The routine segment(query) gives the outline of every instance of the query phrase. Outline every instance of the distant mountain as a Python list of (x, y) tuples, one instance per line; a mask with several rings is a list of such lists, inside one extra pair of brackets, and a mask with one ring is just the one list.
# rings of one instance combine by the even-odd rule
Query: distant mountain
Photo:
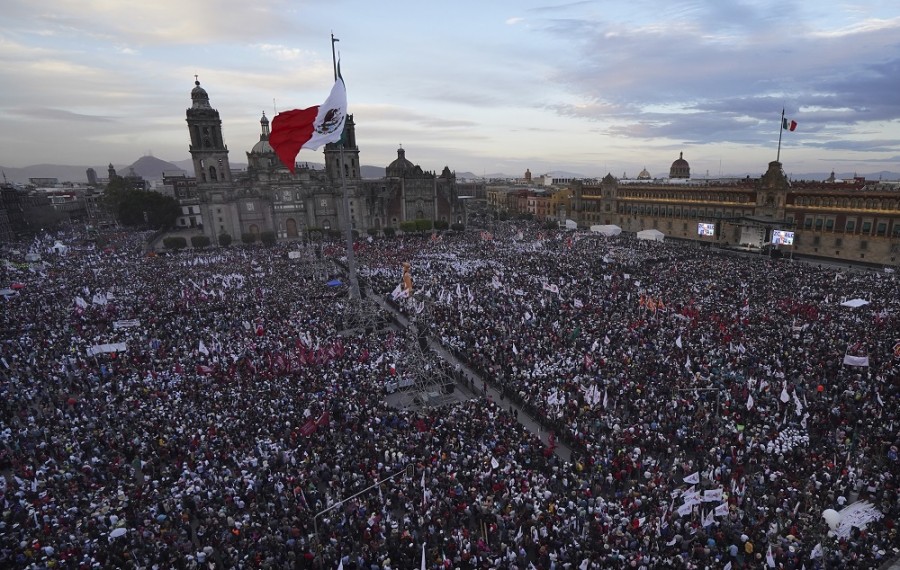
[[(0, 168), (8, 181), (14, 183), (27, 184), (30, 178), (56, 178), (61, 182), (87, 183), (86, 170), (91, 167), (83, 165), (38, 164), (19, 168), (0, 166)], [(102, 166), (92, 166), (96, 172), (98, 177), (107, 177), (107, 165)]]
[(164, 173), (168, 173), (176, 171), (186, 171), (174, 163), (165, 161), (149, 155), (145, 155), (129, 166), (117, 171), (120, 176), (128, 175), (132, 168), (137, 175), (147, 180), (161, 180)]
[(368, 179), (372, 179), (383, 178), (385, 175), (385, 168), (381, 167), (366, 165), (360, 165), (360, 175), (364, 178)]
[[(183, 159), (185, 160), (171, 161), (171, 164), (175, 165), (177, 168), (186, 172), (188, 176), (194, 176), (194, 167), (192, 159)], [(230, 166), (232, 170), (244, 170), (248, 167), (247, 163), (241, 163), (229, 162)]]

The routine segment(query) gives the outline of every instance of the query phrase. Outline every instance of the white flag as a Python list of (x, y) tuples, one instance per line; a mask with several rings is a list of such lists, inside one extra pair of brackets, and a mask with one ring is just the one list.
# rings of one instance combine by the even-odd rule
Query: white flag
[(208, 356), (209, 355), (209, 351), (202, 340), (200, 340), (199, 343), (198, 352)]
[(749, 394), (747, 402), (746, 405), (748, 410), (752, 410), (754, 406), (754, 401), (752, 395), (753, 394)]
[(519, 352), (515, 344), (516, 343), (513, 343), (512, 348), (512, 352), (516, 355), (520, 354), (519, 353)]
[(686, 477), (684, 477), (683, 481), (688, 484), (695, 485), (700, 483), (699, 471), (694, 473)]
[(780, 400), (784, 403), (786, 403), (789, 401), (790, 397), (787, 390), (787, 384), (786, 381), (783, 385), (783, 388), (780, 396)]
[(425, 547), (425, 542), (424, 544), (423, 542), (422, 547), (421, 569), (422, 570), (426, 570), (426, 566)]
[(810, 559), (815, 560), (815, 559), (823, 557), (824, 551), (821, 543), (817, 543), (812, 550), (810, 555)]
[(723, 570), (732, 570), (732, 563), (729, 561), (723, 568)]
[(729, 508), (728, 503), (722, 503), (715, 508), (714, 513), (715, 516), (727, 516), (729, 512)]
[(680, 349), (683, 347), (682, 338), (680, 334), (675, 341), (676, 346)]
[(775, 568), (776, 564), (771, 550), (771, 545), (769, 545), (766, 556), (766, 561), (769, 567), (771, 568)]

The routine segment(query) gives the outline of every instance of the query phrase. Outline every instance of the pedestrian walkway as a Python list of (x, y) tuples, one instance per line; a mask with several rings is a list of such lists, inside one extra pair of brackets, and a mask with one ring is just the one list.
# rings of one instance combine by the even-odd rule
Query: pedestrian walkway
[[(539, 419), (531, 416), (518, 406), (501, 397), (501, 393), (492, 383), (492, 378), (483, 378), (447, 350), (436, 339), (428, 335), (428, 345), (437, 355), (460, 371), (464, 382), (457, 382), (456, 389), (464, 391), (474, 397), (485, 397), (506, 408), (516, 417), (517, 421), (532, 433), (538, 436), (545, 445), (550, 445), (551, 435), (556, 439), (554, 444), (554, 453), (563, 461), (572, 461), (572, 449), (559, 441), (553, 433), (545, 429)], [(399, 327), (405, 328), (411, 325), (408, 319), (397, 311), (380, 296), (368, 290), (364, 294), (393, 316)]]

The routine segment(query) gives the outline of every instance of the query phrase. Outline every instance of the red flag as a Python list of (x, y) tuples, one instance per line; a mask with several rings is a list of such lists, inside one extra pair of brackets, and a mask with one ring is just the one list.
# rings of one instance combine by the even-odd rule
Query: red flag
[(269, 138), (269, 142), (284, 165), (293, 173), (296, 157), (300, 149), (305, 148), (315, 150), (324, 144), (339, 141), (342, 135), (347, 113), (346, 91), (343, 79), (339, 74), (329, 96), (322, 105), (279, 113), (272, 121), (272, 128)]
[(786, 119), (788, 118), (784, 118), (783, 120), (783, 124), (782, 126), (784, 130), (795, 131), (798, 125), (797, 121)]
[(316, 425), (320, 426), (324, 426), (328, 424), (330, 421), (330, 415), (328, 411), (326, 409), (316, 421)]
[(315, 432), (317, 427), (317, 423), (313, 420), (309, 420), (302, 426), (300, 430), (300, 434), (305, 437), (309, 437), (311, 435)]

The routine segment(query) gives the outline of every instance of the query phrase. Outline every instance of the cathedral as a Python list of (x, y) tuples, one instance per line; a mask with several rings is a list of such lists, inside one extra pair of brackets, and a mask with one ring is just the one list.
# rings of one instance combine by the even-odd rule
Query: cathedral
[[(280, 161), (269, 142), (269, 121), (265, 114), (261, 117), (259, 141), (246, 153), (248, 166), (246, 171), (232, 171), (229, 162), (229, 152), (222, 133), (222, 122), (218, 111), (211, 106), (208, 94), (197, 80), (191, 94), (192, 103), (186, 114), (195, 179), (175, 186), (175, 193), (184, 211), (194, 215), (191, 224), (199, 228), (217, 245), (219, 235), (226, 234), (236, 240), (270, 230), (280, 239), (297, 239), (314, 230), (343, 230), (347, 223), (360, 234), (398, 227), (403, 221), (428, 220), (450, 224), (462, 222), (455, 174), (446, 166), (440, 174), (426, 171), (406, 158), (404, 149), (398, 149), (398, 157), (386, 167), (384, 179), (365, 179), (361, 176), (359, 153), (352, 114), (347, 117), (341, 144), (327, 144), (324, 149), (325, 169), (298, 162), (293, 174)], [(343, 205), (343, 187), (349, 200), (349, 220)]]

